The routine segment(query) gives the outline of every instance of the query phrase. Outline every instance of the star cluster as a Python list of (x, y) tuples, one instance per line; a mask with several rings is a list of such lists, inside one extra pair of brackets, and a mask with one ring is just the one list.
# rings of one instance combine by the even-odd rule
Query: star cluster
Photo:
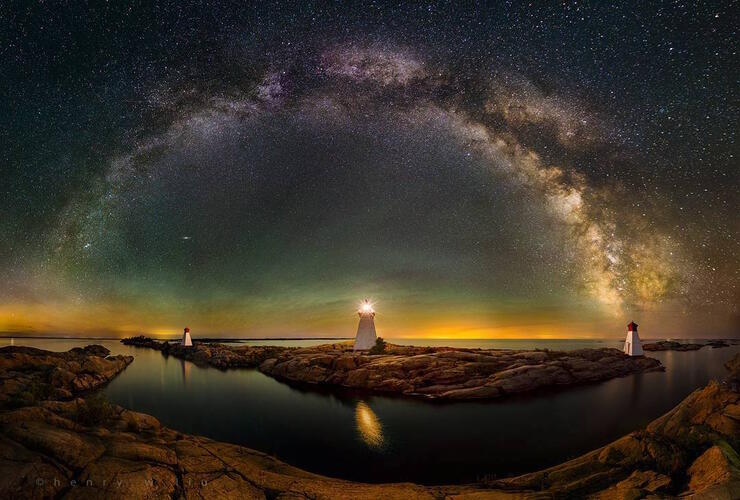
[(12, 331), (173, 332), (184, 321), (210, 333), (257, 335), (345, 335), (357, 298), (372, 295), (389, 336), (560, 336), (563, 322), (576, 326), (565, 336), (621, 334), (622, 324), (633, 317), (657, 335), (696, 335), (694, 321), (701, 321), (708, 335), (737, 335), (738, 228), (737, 207), (735, 31), (727, 4), (692, 7), (675, 2), (645, 6), (570, 3), (544, 8), (508, 3), (463, 6), (445, 2), (410, 5), (375, 2), (363, 6), (260, 4), (243, 7), (164, 2), (137, 6), (2, 7), (7, 26), (2, 59), (9, 75), (4, 87), (3, 189), (0, 254), (0, 328)]

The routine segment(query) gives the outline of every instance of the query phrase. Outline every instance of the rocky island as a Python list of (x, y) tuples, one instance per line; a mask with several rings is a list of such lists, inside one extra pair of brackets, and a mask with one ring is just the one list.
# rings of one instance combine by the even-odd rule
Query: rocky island
[(729, 346), (728, 342), (721, 340), (711, 340), (701, 344), (697, 343), (664, 340), (650, 343), (644, 343), (642, 347), (646, 351), (693, 351), (701, 349), (704, 347), (720, 348)]
[(627, 356), (617, 349), (583, 349), (574, 351), (473, 349), (387, 345), (385, 353), (373, 355), (352, 351), (350, 343), (329, 344), (305, 348), (262, 346), (226, 346), (222, 344), (198, 343), (190, 347), (138, 337), (123, 340), (123, 344), (152, 348), (196, 364), (221, 368), (254, 368), (277, 379), (299, 384), (336, 387), (395, 394), (412, 397), (446, 400), (490, 399), (542, 389), (571, 386), (602, 381), (631, 374), (664, 369), (661, 363), (653, 358)]
[[(11, 409), (4, 405), (0, 417), (0, 498), (229, 498), (282, 499), (294, 498), (475, 499), (618, 498), (666, 497), (692, 495), (698, 498), (737, 498), (740, 493), (740, 461), (736, 451), (740, 445), (740, 395), (738, 391), (740, 355), (726, 365), (734, 372), (725, 382), (714, 382), (690, 395), (674, 409), (645, 427), (604, 447), (555, 467), (513, 478), (464, 485), (430, 487), (408, 483), (366, 484), (324, 477), (292, 467), (272, 457), (244, 447), (184, 434), (162, 426), (155, 418), (103, 402), (92, 395), (85, 399), (59, 400), (71, 386), (64, 378), (47, 376), (61, 364), (72, 373), (102, 381), (121, 369), (110, 367), (130, 364), (130, 359), (105, 356), (96, 346), (60, 354), (37, 350), (23, 352), (23, 362), (0, 363), (0, 379), (7, 380), (19, 372), (45, 386), (49, 397)], [(2, 348), (0, 354), (2, 360), (18, 358), (17, 348)]]

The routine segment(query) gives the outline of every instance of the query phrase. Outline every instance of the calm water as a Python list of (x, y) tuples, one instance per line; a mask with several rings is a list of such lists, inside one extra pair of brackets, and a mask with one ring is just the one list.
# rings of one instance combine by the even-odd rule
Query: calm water
[[(220, 371), (161, 356), (160, 352), (123, 346), (116, 341), (14, 339), (14, 343), (61, 351), (91, 343), (101, 343), (115, 353), (132, 354), (137, 359), (104, 390), (111, 402), (155, 416), (172, 428), (244, 445), (276, 456), (288, 463), (321, 474), (370, 482), (406, 480), (432, 484), (470, 481), (485, 476), (505, 476), (551, 466), (595, 448), (640, 427), (671, 408), (694, 389), (724, 374), (722, 364), (740, 350), (740, 346), (718, 349), (705, 348), (699, 351), (651, 353), (666, 366), (666, 372), (637, 375), (551, 394), (505, 400), (501, 402), (438, 404), (388, 397), (371, 396), (348, 393), (307, 392), (282, 384), (253, 370)], [(423, 341), (428, 344), (509, 348), (544, 348), (565, 349), (619, 345), (616, 341), (445, 341)], [(0, 345), (10, 345), (11, 339), (0, 339)], [(422, 342), (393, 339), (397, 343)]]

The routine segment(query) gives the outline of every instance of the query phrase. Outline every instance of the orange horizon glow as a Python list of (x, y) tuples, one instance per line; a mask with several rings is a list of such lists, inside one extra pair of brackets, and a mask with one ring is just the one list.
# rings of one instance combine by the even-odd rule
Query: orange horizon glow
[[(301, 310), (291, 315), (276, 315), (265, 311), (247, 316), (227, 310), (187, 317), (172, 311), (150, 311), (109, 304), (96, 305), (67, 303), (0, 304), (0, 334), (11, 336), (86, 336), (117, 338), (139, 335), (161, 338), (179, 337), (186, 322), (191, 327), (194, 337), (255, 338), (311, 338), (318, 337), (353, 338), (356, 331), (356, 316), (339, 309), (328, 308), (320, 313)], [(377, 334), (387, 339), (473, 340), (478, 339), (589, 339), (620, 338), (624, 336), (627, 323), (634, 318), (641, 326), (641, 334), (647, 338), (729, 338), (738, 336), (715, 334), (711, 328), (705, 329), (705, 335), (688, 337), (671, 329), (671, 319), (657, 313), (641, 317), (629, 315), (580, 318), (556, 313), (521, 314), (516, 312), (494, 314), (480, 311), (458, 311), (441, 309), (431, 312), (417, 305), (403, 309), (387, 305), (376, 318)], [(684, 322), (685, 318), (679, 316), (672, 321)]]

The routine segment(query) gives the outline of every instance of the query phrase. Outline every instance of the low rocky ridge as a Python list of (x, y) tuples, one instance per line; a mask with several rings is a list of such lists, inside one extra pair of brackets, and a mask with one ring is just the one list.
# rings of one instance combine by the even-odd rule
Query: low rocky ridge
[(110, 356), (110, 351), (101, 345), (91, 345), (84, 348), (75, 348), (66, 352), (53, 352), (27, 347), (13, 346), (0, 348), (0, 408), (23, 406), (37, 401), (49, 399), (66, 399), (98, 388), (108, 382), (129, 365), (134, 359), (130, 356)]
[[(693, 498), (732, 499), (740, 496), (740, 461), (737, 455), (740, 438), (739, 356), (726, 365), (735, 373), (724, 383), (714, 382), (695, 392), (667, 414), (652, 422), (645, 430), (634, 432), (604, 447), (556, 467), (518, 477), (481, 484), (429, 487), (409, 483), (365, 484), (323, 477), (292, 467), (268, 455), (239, 446), (182, 434), (162, 426), (155, 418), (114, 406), (98, 412), (94, 421), (83, 424), (77, 419), (79, 406), (90, 405), (89, 401), (48, 401), (0, 413), (0, 498), (181, 498), (332, 499), (336, 498), (431, 499), (667, 498), (694, 494)], [(27, 364), (27, 371), (34, 371), (33, 364)]]
[(340, 344), (321, 348), (300, 349), (267, 359), (259, 366), (259, 370), (280, 379), (311, 384), (321, 384), (431, 398), (456, 400), (494, 398), (546, 388), (596, 382), (635, 373), (662, 369), (660, 362), (652, 358), (627, 356), (617, 349), (587, 349), (564, 352), (542, 350), (537, 351), (425, 348), (389, 347), (389, 354), (373, 355), (354, 353), (345, 349)]
[(387, 345), (385, 354), (371, 355), (352, 351), (350, 343), (329, 344), (306, 348), (227, 346), (219, 344), (197, 343), (191, 347), (159, 342), (143, 337), (123, 340), (126, 344), (157, 349), (165, 354), (192, 361), (197, 364), (225, 368), (257, 367), (261, 372), (281, 380), (305, 384), (332, 386), (426, 398), (452, 400), (489, 399), (546, 388), (568, 386), (602, 381), (635, 373), (664, 369), (659, 361), (652, 358), (627, 356), (617, 349), (586, 349), (564, 352), (544, 350), (528, 351), (469, 349)]
[(160, 351), (165, 355), (169, 355), (192, 362), (200, 366), (209, 366), (224, 370), (234, 368), (256, 368), (265, 360), (283, 353), (295, 350), (294, 348), (270, 346), (228, 346), (218, 343), (210, 343), (196, 341), (193, 346), (184, 347), (179, 343), (157, 341), (147, 337), (140, 336), (124, 339), (120, 341), (125, 345), (152, 349)]
[(664, 340), (651, 343), (644, 343), (642, 346), (644, 351), (691, 351), (698, 350), (704, 347), (720, 348), (729, 346), (728, 342), (721, 340), (712, 340), (702, 344), (671, 341)]

